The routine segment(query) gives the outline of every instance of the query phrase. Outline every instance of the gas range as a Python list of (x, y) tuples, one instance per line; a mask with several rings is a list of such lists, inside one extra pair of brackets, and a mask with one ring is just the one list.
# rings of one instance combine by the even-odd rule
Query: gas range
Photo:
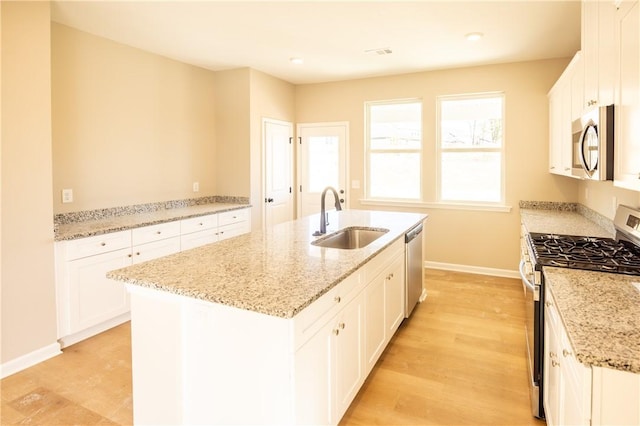
[(550, 266), (634, 275), (640, 275), (640, 248), (631, 242), (624, 240), (618, 240), (611, 238), (590, 237), (580, 236), (534, 233), (530, 233), (528, 237), (533, 253), (535, 264), (542, 266)]

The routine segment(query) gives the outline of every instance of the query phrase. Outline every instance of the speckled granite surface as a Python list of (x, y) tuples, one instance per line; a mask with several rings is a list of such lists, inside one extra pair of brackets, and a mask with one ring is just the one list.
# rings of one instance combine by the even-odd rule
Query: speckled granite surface
[(264, 232), (258, 231), (129, 267), (109, 272), (108, 277), (123, 282), (199, 299), (284, 318), (291, 318), (367, 262), (383, 249), (399, 238), (403, 238), (405, 231), (426, 218), (424, 214), (353, 210), (330, 212), (327, 234), (349, 226), (367, 226), (390, 229), (387, 233), (364, 248), (351, 250), (324, 248), (310, 244), (317, 238), (311, 234), (319, 228), (319, 214), (278, 225)]
[(577, 360), (586, 365), (605, 367), (640, 374), (640, 291), (634, 285), (640, 282), (640, 277), (633, 277), (624, 275), (550, 267), (545, 267), (543, 271), (545, 276), (545, 283), (551, 291), (555, 303), (572, 345)]
[(170, 208), (154, 210), (143, 213), (132, 214), (96, 215), (94, 220), (86, 216), (84, 220), (58, 224), (54, 230), (54, 241), (70, 240), (140, 227), (199, 216), (250, 207), (246, 204), (213, 203), (211, 204), (200, 204), (177, 208)]
[(521, 221), (525, 226), (528, 232), (541, 233), (548, 233), (570, 235), (578, 235), (610, 238), (614, 236), (613, 228), (613, 224), (610, 225), (611, 229), (605, 228), (577, 211), (556, 210), (534, 209), (528, 209), (520, 208)]

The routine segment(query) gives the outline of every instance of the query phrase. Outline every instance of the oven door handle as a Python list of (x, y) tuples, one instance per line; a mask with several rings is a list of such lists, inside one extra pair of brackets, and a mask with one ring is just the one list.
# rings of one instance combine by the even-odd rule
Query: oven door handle
[(536, 285), (532, 283), (528, 280), (524, 271), (525, 264), (525, 260), (521, 260), (519, 266), (519, 271), (521, 278), (523, 282), (529, 289), (533, 294), (534, 301), (539, 301), (539, 286)]

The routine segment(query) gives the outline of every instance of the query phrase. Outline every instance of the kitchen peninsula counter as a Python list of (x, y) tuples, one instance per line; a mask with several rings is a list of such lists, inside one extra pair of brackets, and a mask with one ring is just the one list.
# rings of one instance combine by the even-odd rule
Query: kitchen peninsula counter
[(317, 247), (310, 243), (318, 238), (311, 235), (319, 228), (319, 216), (315, 215), (278, 225), (265, 231), (256, 231), (227, 240), (118, 270), (108, 273), (109, 278), (130, 284), (159, 290), (167, 293), (184, 296), (283, 318), (291, 318), (374, 257), (385, 248), (404, 235), (407, 230), (427, 218), (425, 214), (352, 210), (330, 212), (327, 234), (349, 226), (361, 226), (388, 229), (389, 231), (364, 248), (349, 250)]

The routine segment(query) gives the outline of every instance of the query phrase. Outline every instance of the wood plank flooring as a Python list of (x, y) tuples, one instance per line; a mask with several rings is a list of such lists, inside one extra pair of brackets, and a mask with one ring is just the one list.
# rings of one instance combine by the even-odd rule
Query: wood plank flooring
[[(524, 341), (524, 305), (522, 289), (519, 280), (433, 270), (426, 270), (425, 275), (428, 297), (424, 303), (417, 306), (411, 318), (405, 321), (342, 420), (341, 425), (544, 425), (530, 415)], [(81, 425), (124, 425), (132, 422), (130, 328), (128, 323), (65, 349), (63, 354), (0, 381), (1, 401), (0, 424)]]

